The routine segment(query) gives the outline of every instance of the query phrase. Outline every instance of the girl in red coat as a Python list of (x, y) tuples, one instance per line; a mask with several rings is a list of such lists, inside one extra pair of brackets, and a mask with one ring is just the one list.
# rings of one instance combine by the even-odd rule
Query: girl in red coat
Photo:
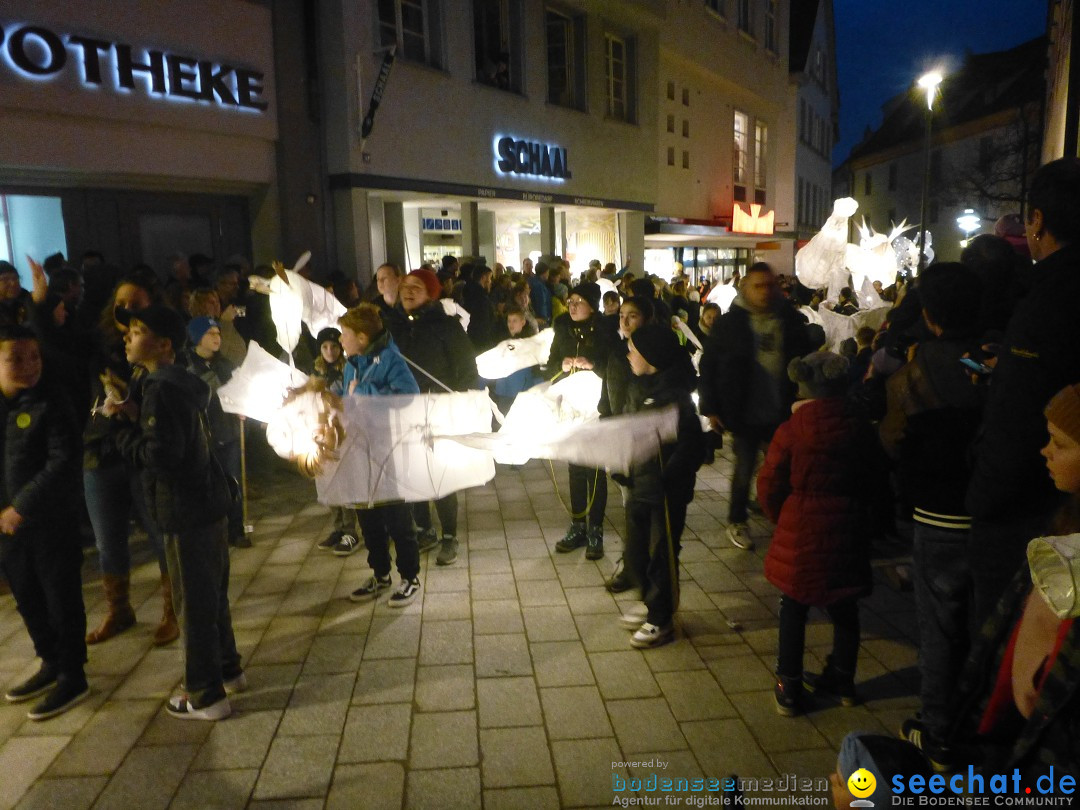
[(792, 417), (775, 432), (757, 481), (758, 498), (766, 516), (777, 525), (765, 562), (765, 577), (781, 591), (777, 685), (774, 693), (778, 712), (789, 717), (801, 712), (805, 623), (811, 605), (825, 609), (834, 627), (833, 647), (823, 674), (806, 676), (806, 691), (831, 693), (846, 706), (855, 704), (854, 677), (860, 637), (857, 600), (871, 591), (868, 517), (877, 478), (876, 443), (869, 427), (849, 412), (843, 395), (847, 386), (848, 360), (836, 354), (822, 351), (791, 361), (787, 375), (799, 385), (800, 401), (794, 404)]

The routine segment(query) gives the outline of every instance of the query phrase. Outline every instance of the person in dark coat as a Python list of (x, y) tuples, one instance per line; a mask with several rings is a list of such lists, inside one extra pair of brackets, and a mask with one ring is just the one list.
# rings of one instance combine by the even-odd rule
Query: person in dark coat
[(31, 720), (43, 720), (67, 711), (90, 694), (84, 672), (86, 619), (81, 588), (82, 552), (76, 527), (76, 514), (69, 506), (70, 494), (78, 489), (80, 447), (76, 418), (64, 390), (42, 380), (42, 358), (38, 338), (24, 326), (0, 327), (0, 421), (3, 450), (3, 475), (0, 479), (0, 564), (41, 664), (37, 673), (6, 692), (8, 702), (28, 701), (44, 694), (28, 715)]
[[(399, 288), (399, 302), (386, 321), (386, 325), (406, 360), (422, 393), (440, 393), (446, 391), (466, 391), (475, 387), (478, 379), (474, 349), (460, 323), (446, 314), (438, 299), (441, 289), (437, 276), (428, 269), (413, 270), (402, 279)], [(440, 565), (449, 565), (456, 561), (458, 548), (457, 525), (458, 496), (452, 493), (434, 502), (442, 530), (442, 540), (438, 541), (432, 522), (430, 504), (426, 502), (413, 504), (413, 517), (420, 531), (418, 540), (421, 552), (440, 546), (435, 562)]]
[(855, 705), (854, 681), (860, 634), (857, 600), (870, 592), (872, 584), (869, 549), (871, 526), (867, 505), (874, 501), (876, 441), (868, 426), (848, 413), (844, 397), (847, 387), (848, 364), (846, 358), (824, 350), (790, 362), (789, 377), (798, 384), (802, 400), (794, 405), (791, 418), (775, 431), (757, 481), (759, 504), (776, 527), (765, 561), (765, 577), (781, 591), (777, 684), (774, 695), (778, 713), (789, 717), (801, 712), (805, 623), (810, 606), (824, 608), (834, 626), (833, 648), (823, 673), (807, 677), (808, 689), (836, 695), (847, 705)]
[(671, 639), (674, 630), (672, 620), (678, 604), (678, 580), (679, 554), (687, 507), (693, 497), (696, 474), (704, 459), (701, 424), (690, 395), (696, 386), (696, 375), (689, 357), (672, 330), (665, 324), (646, 324), (633, 332), (629, 339), (629, 362), (634, 376), (630, 383), (625, 413), (642, 413), (675, 405), (679, 411), (676, 439), (662, 445), (657, 456), (632, 466), (628, 480), (629, 496), (626, 506), (627, 529), (624, 556), (634, 581), (639, 584), (647, 613), (643, 616), (632, 611), (623, 617), (623, 626), (635, 630), (630, 645), (640, 648), (657, 646)]
[(128, 360), (147, 369), (142, 404), (106, 400), (104, 414), (127, 423), (115, 439), (121, 455), (137, 469), (155, 521), (164, 534), (167, 563), (173, 584), (174, 610), (181, 624), (184, 649), (184, 691), (167, 701), (166, 711), (179, 719), (221, 720), (232, 714), (227, 692), (244, 690), (247, 684), (236, 647), (229, 604), (229, 550), (227, 540), (227, 516), (235, 493), (213, 453), (205, 415), (210, 396), (209, 386), (174, 362), (185, 342), (185, 327), (180, 315), (161, 304), (140, 310), (119, 312), (120, 321), (129, 326), (125, 341)]
[(463, 305), (470, 316), (467, 333), (477, 353), (485, 351), (495, 344), (495, 329), (496, 325), (495, 310), (490, 297), (493, 275), (491, 268), (483, 265), (474, 265), (465, 282), (463, 294)]
[(733, 434), (735, 462), (726, 534), (733, 546), (750, 550), (754, 546), (747, 527), (750, 486), (760, 450), (767, 446), (777, 426), (786, 419), (795, 396), (795, 387), (787, 377), (786, 370), (791, 360), (808, 354), (815, 348), (805, 320), (779, 293), (774, 272), (768, 264), (758, 263), (750, 267), (730, 310), (715, 322), (705, 343), (700, 366), (700, 410), (715, 431), (728, 430)]
[[(568, 375), (583, 370), (591, 370), (602, 376), (606, 367), (611, 347), (608, 333), (600, 324), (601, 290), (595, 282), (585, 282), (573, 287), (568, 297), (569, 311), (555, 319), (553, 340), (547, 365), (548, 374), (558, 371)], [(586, 545), (586, 559), (595, 560), (603, 557), (603, 524), (607, 499), (607, 479), (604, 470), (568, 464), (572, 518), (571, 525), (566, 534), (555, 546), (557, 552), (564, 554)]]
[(1042, 166), (1032, 178), (1028, 196), (1027, 238), (1035, 264), (1033, 270), (1034, 286), (1014, 312), (998, 354), (983, 420), (974, 448), (974, 467), (966, 497), (966, 507), (973, 520), (968, 554), (972, 569), (975, 610), (976, 623), (986, 617), (1022, 562), (1026, 542), (1040, 532), (1057, 496), (1038, 453), (1046, 438), (1042, 407), (1057, 390), (1080, 379), (1080, 321), (1075, 310), (1080, 293), (1080, 158), (1062, 158)]

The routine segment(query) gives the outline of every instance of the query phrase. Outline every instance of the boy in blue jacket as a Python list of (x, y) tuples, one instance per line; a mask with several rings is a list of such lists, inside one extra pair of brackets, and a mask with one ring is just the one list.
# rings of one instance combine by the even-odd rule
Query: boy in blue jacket
[(45, 695), (27, 715), (32, 720), (43, 720), (67, 711), (90, 695), (84, 671), (86, 621), (81, 588), (82, 553), (72, 513), (62, 507), (64, 495), (77, 490), (82, 448), (76, 418), (64, 391), (43, 384), (41, 347), (34, 333), (19, 325), (0, 328), (0, 439), (3, 443), (3, 470), (0, 479), (0, 564), (42, 665), (37, 673), (4, 694), (9, 703), (23, 702)]
[[(378, 310), (373, 304), (365, 303), (347, 311), (338, 321), (341, 331), (340, 341), (346, 356), (342, 387), (346, 396), (370, 396), (420, 393), (415, 379), (389, 333), (384, 327)], [(420, 567), (418, 542), (409, 506), (403, 502), (391, 502), (355, 510), (368, 553), (368, 563), (375, 574), (349, 596), (355, 603), (378, 597), (378, 593), (391, 588), (389, 542), (393, 538), (396, 551), (396, 562), (401, 581), (399, 588), (390, 596), (390, 607), (404, 607), (412, 602), (420, 590), (419, 571)]]

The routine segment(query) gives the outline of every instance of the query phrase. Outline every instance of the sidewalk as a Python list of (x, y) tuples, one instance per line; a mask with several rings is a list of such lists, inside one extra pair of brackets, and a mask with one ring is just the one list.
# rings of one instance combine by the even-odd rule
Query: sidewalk
[[(684, 538), (677, 640), (655, 650), (635, 651), (616, 620), (630, 593), (614, 598), (601, 587), (619, 554), (622, 513), (618, 488), (610, 489), (605, 561), (585, 562), (581, 551), (556, 555), (553, 547), (569, 523), (545, 463), (533, 461), (517, 472), (503, 467), (489, 487), (461, 493), (462, 548), (457, 564), (444, 568), (425, 558), (422, 596), (404, 610), (350, 603), (346, 597), (368, 574), (363, 551), (343, 559), (313, 548), (329, 529), (328, 512), (314, 502), (314, 485), (278, 468), (261, 476), (251, 508), (255, 547), (233, 552), (231, 592), (235, 630), (252, 689), (234, 699), (234, 717), (221, 723), (184, 722), (165, 716), (162, 705), (181, 675), (178, 648), (153, 649), (149, 639), (161, 611), (156, 564), (145, 561), (133, 574), (132, 596), (140, 621), (136, 628), (90, 651), (91, 700), (59, 718), (39, 724), (25, 720), (26, 705), (0, 707), (0, 808), (419, 808), (539, 808), (612, 806), (614, 779), (661, 777), (825, 778), (834, 767), (837, 747), (847, 730), (893, 733), (918, 704), (913, 597), (895, 592), (878, 576), (874, 594), (863, 602), (859, 687), (867, 702), (851, 710), (828, 704), (799, 719), (782, 719), (772, 705), (777, 593), (761, 574), (769, 527), (759, 518), (752, 524), (756, 553), (735, 549), (722, 537), (731, 464), (727, 456), (701, 471)], [(7, 685), (33, 673), (37, 664), (9, 594), (0, 597), (0, 683)], [(832, 630), (821, 614), (807, 630), (807, 670), (818, 669), (829, 646)], [(84, 591), (91, 627), (101, 619), (103, 607), (97, 574), (88, 566)], [(565, 465), (554, 465), (560, 492), (567, 498)]]

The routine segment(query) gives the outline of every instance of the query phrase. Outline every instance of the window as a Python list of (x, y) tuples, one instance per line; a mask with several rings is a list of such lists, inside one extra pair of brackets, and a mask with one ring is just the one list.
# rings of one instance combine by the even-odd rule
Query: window
[(521, 71), (520, 0), (474, 0), (474, 41), (476, 80), (487, 85), (516, 92), (522, 91)]
[(797, 180), (797, 187), (796, 220), (797, 224), (801, 225), (805, 222), (804, 201), (804, 179), (800, 176)]
[(898, 179), (898, 168), (897, 164), (893, 163), (889, 165), (888, 174), (888, 191), (894, 191), (897, 189)]
[(768, 51), (774, 54), (778, 52), (778, 29), (777, 24), (778, 4), (777, 0), (765, 0), (765, 30), (764, 34), (765, 42), (765, 46)]
[(799, 139), (805, 143), (807, 140), (807, 130), (808, 126), (807, 121), (807, 110), (808, 108), (805, 99), (799, 97), (799, 111), (798, 134)]
[(545, 12), (546, 42), (547, 47), (548, 103), (584, 110), (586, 105), (584, 48), (585, 44), (584, 17), (570, 15), (549, 8)]
[(675, 116), (670, 113), (667, 117), (667, 132), (674, 134), (675, 132)]
[(724, 6), (725, 0), (705, 0), (705, 7), (709, 10), (721, 17), (725, 17)]
[(431, 34), (439, 29), (437, 0), (378, 0), (379, 47), (397, 46), (399, 55), (409, 60), (437, 65), (441, 62), (437, 38)]
[(868, 170), (865, 175), (864, 182), (864, 196), (870, 196), (872, 192), (872, 176), (870, 171)]
[(735, 110), (733, 129), (733, 180), (735, 199), (739, 201), (745, 201), (748, 169), (749, 147), (749, 115)]
[(739, 30), (748, 34), (752, 35), (752, 25), (751, 0), (736, 0), (736, 20)]
[(667, 99), (671, 100), (675, 100), (675, 83), (672, 81), (667, 81)]
[(675, 166), (675, 151), (674, 147), (667, 147), (667, 166)]
[(690, 169), (689, 152), (685, 150), (682, 153), (682, 169)]
[(767, 172), (767, 153), (768, 129), (765, 123), (758, 121), (755, 125), (755, 153), (754, 157), (755, 177), (755, 187), (761, 190), (763, 195), (766, 186)]
[(608, 33), (605, 37), (606, 48), (605, 69), (607, 87), (608, 115), (618, 120), (632, 122), (636, 121), (636, 94), (635, 49), (633, 40), (627, 40)]
[(688, 88), (683, 88), (682, 93), (682, 102), (683, 106), (690, 106), (690, 96)]
[(690, 127), (688, 119), (683, 119), (682, 124), (682, 136), (685, 138), (689, 138), (689, 133)]

